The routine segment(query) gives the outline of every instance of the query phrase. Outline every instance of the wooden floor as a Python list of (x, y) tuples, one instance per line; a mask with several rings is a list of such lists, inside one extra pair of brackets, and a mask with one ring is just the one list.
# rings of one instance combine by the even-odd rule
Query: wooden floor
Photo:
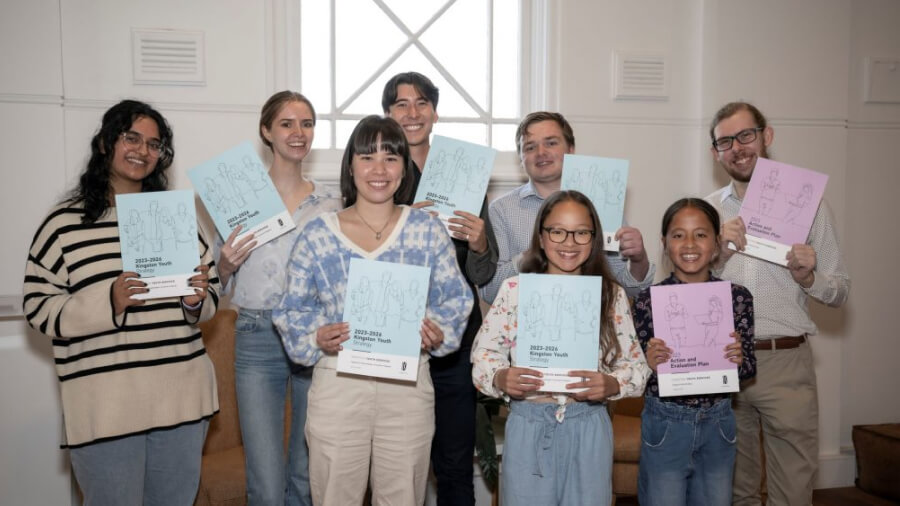
[[(813, 494), (813, 506), (895, 506), (900, 505), (900, 503), (881, 499), (865, 493), (854, 487), (847, 487), (845, 488), (836, 488), (815, 490)], [(616, 499), (616, 506), (634, 506), (639, 504), (635, 496)]]

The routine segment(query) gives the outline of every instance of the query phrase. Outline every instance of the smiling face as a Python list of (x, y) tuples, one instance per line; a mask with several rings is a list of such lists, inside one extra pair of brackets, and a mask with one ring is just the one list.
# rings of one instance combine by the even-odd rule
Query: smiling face
[(284, 104), (278, 112), (270, 125), (264, 125), (260, 128), (264, 138), (270, 143), (276, 161), (301, 162), (309, 152), (314, 138), (315, 119), (313, 113), (307, 104), (301, 101), (292, 100)]
[(569, 145), (565, 140), (562, 129), (556, 121), (550, 120), (544, 120), (531, 124), (527, 129), (522, 139), (520, 155), (523, 167), (531, 180), (539, 184), (547, 184), (558, 183), (561, 178), (564, 155), (574, 153), (574, 146)]
[[(773, 130), (769, 126), (757, 135), (755, 140), (747, 144), (742, 144), (735, 139), (730, 149), (721, 152), (712, 147), (711, 152), (715, 160), (722, 165), (731, 178), (740, 183), (746, 183), (750, 181), (758, 157), (768, 158), (767, 148), (773, 140)], [(741, 108), (734, 114), (720, 121), (713, 130), (715, 139), (728, 136), (734, 136), (745, 130), (758, 127), (750, 111)]]
[(684, 282), (701, 282), (709, 280), (709, 267), (715, 260), (718, 248), (715, 232), (708, 216), (695, 207), (684, 207), (673, 216), (664, 240), (664, 245), (667, 255), (673, 263), (675, 277)]
[[(363, 201), (374, 204), (380, 204), (386, 202), (393, 203), (393, 198), (400, 185), (404, 171), (404, 157), (380, 149), (372, 154), (353, 154), (351, 169), (353, 182), (357, 191), (357, 201)], [(381, 145), (380, 136), (376, 144)]]
[(142, 187), (142, 181), (153, 172), (159, 159), (159, 155), (149, 150), (147, 144), (151, 141), (159, 142), (159, 131), (157, 123), (152, 119), (141, 115), (132, 124), (128, 131), (140, 135), (144, 141), (137, 147), (129, 147), (125, 141), (124, 136), (120, 135), (114, 145), (114, 151), (110, 166), (110, 186), (116, 194), (140, 192)]
[(397, 88), (397, 98), (388, 110), (388, 116), (398, 122), (406, 135), (407, 141), (410, 146), (416, 146), (429, 143), (434, 123), (438, 120), (438, 115), (433, 105), (428, 99), (421, 95), (413, 84), (399, 84)]
[(575, 242), (574, 234), (567, 234), (565, 240), (561, 243), (554, 243), (546, 229), (561, 229), (567, 231), (594, 231), (591, 215), (585, 206), (575, 201), (567, 200), (557, 203), (546, 217), (541, 225), (540, 246), (547, 259), (547, 274), (580, 274), (584, 263), (588, 260), (591, 252), (592, 243), (581, 245)]

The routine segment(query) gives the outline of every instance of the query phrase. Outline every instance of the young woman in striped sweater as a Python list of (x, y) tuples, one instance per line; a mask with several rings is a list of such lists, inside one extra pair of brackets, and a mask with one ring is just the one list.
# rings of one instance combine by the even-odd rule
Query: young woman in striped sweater
[(216, 282), (211, 251), (200, 237), (201, 264), (190, 281), (197, 295), (139, 301), (130, 296), (148, 291), (134, 272), (123, 272), (115, 202), (116, 194), (166, 190), (166, 170), (172, 162), (172, 132), (162, 115), (145, 103), (126, 99), (105, 112), (100, 129), (91, 142), (91, 158), (77, 185), (68, 198), (53, 208), (37, 230), (27, 260), (24, 284), (24, 311), (29, 325), (52, 339), (65, 425), (63, 448), (69, 448), (73, 470), (87, 504), (192, 504), (198, 488), (202, 450), (209, 418), (218, 410), (214, 371), (204, 347), (197, 324), (214, 316), (218, 299), (211, 285)]

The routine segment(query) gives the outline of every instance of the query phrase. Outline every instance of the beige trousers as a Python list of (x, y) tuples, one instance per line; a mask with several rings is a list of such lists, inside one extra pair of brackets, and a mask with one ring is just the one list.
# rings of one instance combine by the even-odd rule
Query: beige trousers
[[(812, 504), (812, 488), (818, 465), (818, 405), (816, 379), (811, 349), (808, 340), (797, 348), (782, 350), (756, 349), (757, 373), (755, 379), (742, 384), (742, 390), (736, 397), (733, 404), (738, 430), (733, 499), (735, 505), (759, 505), (761, 500), (760, 492), (762, 476), (762, 450), (765, 452), (766, 480), (769, 505), (803, 506)], [(760, 438), (762, 429), (762, 449)]]
[(371, 478), (372, 505), (424, 505), (429, 466), (430, 447), (434, 431), (434, 393), (427, 360), (423, 357), (420, 362), (417, 383), (339, 374), (332, 368), (316, 366), (308, 396), (306, 435), (309, 448), (310, 487), (314, 504), (320, 506), (362, 505), (368, 482)]

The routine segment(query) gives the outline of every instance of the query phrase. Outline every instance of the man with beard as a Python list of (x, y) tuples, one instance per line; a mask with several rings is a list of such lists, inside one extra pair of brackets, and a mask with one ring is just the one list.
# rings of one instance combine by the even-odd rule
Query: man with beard
[(758, 157), (768, 158), (767, 150), (774, 138), (774, 131), (756, 107), (743, 101), (724, 105), (713, 117), (710, 130), (713, 157), (731, 177), (731, 183), (705, 198), (719, 210), (723, 222), (720, 245), (720, 258), (715, 274), (722, 279), (733, 281), (747, 287), (754, 296), (757, 376), (743, 385), (734, 402), (738, 445), (735, 471), (733, 501), (735, 505), (760, 504), (761, 466), (760, 429), (765, 453), (768, 504), (812, 504), (812, 488), (818, 465), (818, 407), (815, 371), (808, 336), (818, 331), (807, 310), (809, 297), (834, 308), (842, 305), (847, 299), (850, 281), (841, 255), (831, 212), (824, 199), (819, 207), (806, 243), (793, 245), (787, 256), (787, 268), (742, 254), (734, 254), (728, 243), (743, 251), (746, 244), (746, 226), (738, 214)]

